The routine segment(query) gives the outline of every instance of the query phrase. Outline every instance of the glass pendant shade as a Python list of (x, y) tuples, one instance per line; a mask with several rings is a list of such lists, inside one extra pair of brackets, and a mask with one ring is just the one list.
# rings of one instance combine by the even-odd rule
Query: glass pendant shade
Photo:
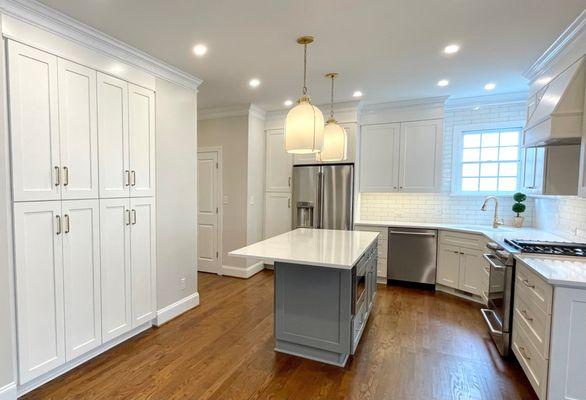
[(303, 154), (318, 153), (322, 151), (324, 126), (324, 118), (321, 111), (310, 103), (308, 98), (302, 98), (297, 105), (288, 112), (285, 123), (285, 148), (288, 153), (299, 154)]
[(345, 160), (346, 156), (347, 137), (346, 132), (334, 119), (329, 119), (325, 127), (323, 134), (323, 145), (321, 153), (318, 155), (318, 159), (324, 162), (339, 161)]

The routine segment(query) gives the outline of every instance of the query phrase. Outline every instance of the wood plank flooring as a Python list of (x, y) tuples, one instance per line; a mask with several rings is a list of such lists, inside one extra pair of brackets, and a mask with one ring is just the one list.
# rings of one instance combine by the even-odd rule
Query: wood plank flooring
[(204, 400), (209, 399), (312, 399), (468, 400), (537, 399), (516, 361), (502, 361), (488, 336), (477, 305), (444, 294), (378, 285), (376, 304), (356, 354), (343, 369), (273, 352), (273, 276), (271, 271), (263, 271), (250, 279), (244, 280), (199, 273), (199, 288), (201, 305), (160, 328), (147, 331), (49, 383), (23, 397), (27, 399), (153, 399), (157, 400), (180, 399)]

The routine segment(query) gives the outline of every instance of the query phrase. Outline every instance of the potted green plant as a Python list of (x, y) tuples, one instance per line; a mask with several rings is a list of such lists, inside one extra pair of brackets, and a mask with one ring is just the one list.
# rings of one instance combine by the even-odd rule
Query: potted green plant
[(526, 210), (526, 206), (522, 203), (528, 198), (525, 194), (520, 192), (516, 192), (513, 196), (515, 202), (512, 206), (512, 211), (516, 213), (516, 215), (513, 219), (513, 225), (519, 228), (523, 226), (524, 218), (521, 214)]

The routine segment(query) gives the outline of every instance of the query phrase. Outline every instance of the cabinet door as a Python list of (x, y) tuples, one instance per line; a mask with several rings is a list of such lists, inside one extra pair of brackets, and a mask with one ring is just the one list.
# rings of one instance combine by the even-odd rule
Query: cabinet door
[(155, 174), (155, 95), (153, 91), (129, 83), (129, 136), (131, 187), (130, 192), (131, 196), (154, 196)]
[(60, 199), (61, 193), (60, 179), (59, 132), (57, 64), (57, 57), (44, 52), (9, 40), (8, 44), (11, 142), (13, 177), (13, 195), (15, 201), (48, 200)]
[(131, 252), (131, 273), (132, 313), (132, 328), (149, 321), (155, 317), (156, 306), (155, 301), (155, 284), (156, 280), (155, 259), (155, 204), (153, 198), (137, 198), (131, 200), (131, 242), (130, 246)]
[(129, 199), (100, 199), (100, 242), (101, 266), (102, 339), (106, 342), (130, 330), (132, 325), (131, 314), (131, 284), (130, 261), (130, 216)]
[(466, 249), (461, 249), (459, 280), (459, 289), (476, 295), (481, 296), (482, 292), (482, 284), (484, 263), (483, 258), (480, 254)]
[(459, 248), (451, 246), (439, 246), (438, 252), (437, 275), (436, 283), (453, 288), (458, 288), (459, 283), (460, 263), (460, 252)]
[(65, 362), (64, 318), (63, 305), (62, 223), (60, 202), (43, 202), (15, 203), (14, 208), (16, 296), (17, 316), (17, 327), (20, 384), (25, 383), (57, 367)]
[(97, 79), (98, 107), (99, 177), (100, 198), (128, 197), (130, 181), (129, 160), (128, 115), (128, 84), (124, 81), (98, 72)]
[(528, 192), (533, 191), (536, 187), (535, 183), (536, 155), (536, 147), (530, 148), (524, 148), (523, 169), (523, 189)]
[(291, 192), (291, 187), (292, 161), (292, 156), (285, 151), (285, 144), (284, 131), (277, 130), (267, 131), (266, 150), (266, 191), (283, 192)]
[(77, 200), (75, 201), (64, 201), (62, 205), (63, 221), (63, 251), (65, 328), (66, 357), (68, 361), (100, 345), (102, 341), (101, 322), (101, 305), (99, 231), (99, 205), (98, 200)]
[(63, 199), (77, 199), (98, 198), (98, 143), (97, 126), (96, 71), (60, 58), (58, 62), (59, 80), (59, 114), (60, 136), (60, 151), (63, 174), (63, 182), (62, 195)]
[(397, 176), (399, 164), (399, 138), (400, 124), (382, 124), (380, 125), (370, 125), (361, 127), (360, 144), (360, 158), (359, 160), (360, 192), (392, 192), (398, 190), (398, 178)]
[(289, 231), (292, 229), (291, 198), (290, 193), (266, 193), (265, 210), (265, 228), (264, 235), (266, 239)]
[(442, 152), (442, 136), (443, 138), (442, 119), (437, 120), (421, 121), (401, 123), (400, 145), (399, 190), (405, 192), (438, 192), (441, 190)]

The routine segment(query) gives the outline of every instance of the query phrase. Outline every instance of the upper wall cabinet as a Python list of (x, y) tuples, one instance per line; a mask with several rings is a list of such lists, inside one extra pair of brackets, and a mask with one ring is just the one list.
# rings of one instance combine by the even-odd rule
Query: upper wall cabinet
[(132, 197), (145, 197), (154, 196), (155, 171), (155, 95), (153, 91), (129, 83), (129, 144), (130, 180), (130, 192)]
[(525, 155), (523, 159), (523, 190), (529, 194), (540, 195), (576, 195), (578, 191), (579, 171), (580, 145), (558, 145), (560, 146), (530, 147), (524, 149)]
[(441, 188), (441, 165), (443, 131), (441, 119), (423, 121), (363, 126), (361, 130), (360, 141), (360, 192), (439, 192)]
[(266, 140), (266, 191), (271, 192), (291, 192), (292, 155), (287, 153), (285, 149), (284, 134), (283, 130), (268, 130)]

